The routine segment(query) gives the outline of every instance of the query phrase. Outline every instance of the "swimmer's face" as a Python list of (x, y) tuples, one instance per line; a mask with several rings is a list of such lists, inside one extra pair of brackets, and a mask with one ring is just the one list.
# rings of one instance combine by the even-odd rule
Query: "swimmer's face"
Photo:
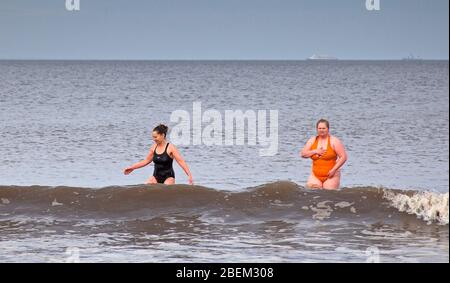
[(326, 124), (324, 123), (319, 123), (317, 127), (317, 132), (319, 136), (324, 136), (328, 135), (328, 132), (329, 130)]
[(165, 138), (164, 134), (161, 134), (156, 131), (153, 131), (152, 133), (152, 137), (154, 141), (154, 142), (159, 144), (163, 142)]

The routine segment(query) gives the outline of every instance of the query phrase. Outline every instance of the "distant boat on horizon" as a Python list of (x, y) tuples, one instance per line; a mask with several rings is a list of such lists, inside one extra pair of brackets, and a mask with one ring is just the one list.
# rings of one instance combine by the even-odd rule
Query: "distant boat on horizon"
[(415, 56), (412, 54), (411, 54), (408, 56), (401, 59), (404, 61), (419, 61), (423, 60), (422, 58)]
[(315, 54), (310, 57), (306, 59), (308, 60), (319, 61), (335, 61), (340, 60), (337, 58), (332, 56), (326, 55), (317, 55)]

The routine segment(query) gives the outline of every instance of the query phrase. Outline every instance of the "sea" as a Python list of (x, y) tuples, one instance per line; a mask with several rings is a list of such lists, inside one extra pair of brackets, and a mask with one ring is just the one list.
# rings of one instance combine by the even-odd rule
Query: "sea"
[[(269, 262), (449, 262), (449, 61), (400, 61), (38, 61), (0, 61), (0, 262)], [(341, 187), (338, 191), (310, 190), (304, 185), (311, 171), (311, 159), (302, 159), (299, 153), (309, 138), (316, 135), (316, 123), (321, 117), (330, 121), (330, 134), (341, 140), (349, 157), (341, 170)], [(175, 145), (192, 172), (195, 185), (190, 185), (183, 169), (174, 161), (176, 185), (144, 185), (153, 172), (152, 163), (127, 175), (122, 174), (124, 168), (145, 159), (153, 143), (151, 130), (161, 122), (169, 127), (168, 141)], [(248, 119), (242, 128), (236, 120), (232, 130), (246, 134), (242, 140), (236, 135), (226, 142), (226, 117), (229, 112), (255, 114), (258, 128)], [(207, 136), (212, 112), (217, 118), (214, 131), (218, 142), (210, 144)], [(259, 134), (265, 125), (271, 145), (271, 154), (261, 154), (269, 146)], [(181, 137), (174, 134), (175, 129), (187, 129)]]

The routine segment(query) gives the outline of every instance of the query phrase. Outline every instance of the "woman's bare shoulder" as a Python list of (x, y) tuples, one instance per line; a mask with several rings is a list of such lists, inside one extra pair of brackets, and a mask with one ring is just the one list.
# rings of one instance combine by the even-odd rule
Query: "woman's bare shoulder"
[(311, 136), (308, 140), (308, 142), (314, 142), (316, 140), (316, 136)]
[(177, 148), (173, 143), (169, 143), (167, 150), (170, 154), (171, 153), (177, 150)]
[(340, 139), (335, 136), (331, 136), (330, 134), (330, 143), (333, 145), (342, 145), (342, 143)]

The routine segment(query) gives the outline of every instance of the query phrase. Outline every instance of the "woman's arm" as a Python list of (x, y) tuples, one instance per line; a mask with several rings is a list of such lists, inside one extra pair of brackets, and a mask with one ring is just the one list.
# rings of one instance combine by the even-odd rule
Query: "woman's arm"
[(133, 170), (141, 168), (146, 166), (150, 163), (152, 162), (154, 153), (155, 145), (153, 145), (150, 150), (148, 154), (145, 159), (134, 164), (124, 169), (124, 174), (126, 175), (130, 174)]
[(347, 160), (347, 154), (345, 150), (344, 146), (340, 140), (338, 138), (334, 137), (334, 143), (333, 141), (334, 147), (334, 149), (338, 157), (338, 159), (335, 165), (332, 169), (331, 171), (335, 172), (341, 168)]
[(314, 155), (318, 153), (317, 150), (311, 150), (312, 145), (314, 144), (315, 138), (316, 137), (311, 137), (307, 142), (303, 148), (300, 153), (300, 156), (303, 158), (309, 158)]
[(170, 144), (169, 148), (171, 148), (171, 150), (169, 150), (173, 157), (184, 171), (187, 174), (188, 178), (189, 184), (193, 185), (193, 180), (192, 175), (190, 171), (188, 166), (185, 161), (182, 157), (177, 148), (172, 144)]

